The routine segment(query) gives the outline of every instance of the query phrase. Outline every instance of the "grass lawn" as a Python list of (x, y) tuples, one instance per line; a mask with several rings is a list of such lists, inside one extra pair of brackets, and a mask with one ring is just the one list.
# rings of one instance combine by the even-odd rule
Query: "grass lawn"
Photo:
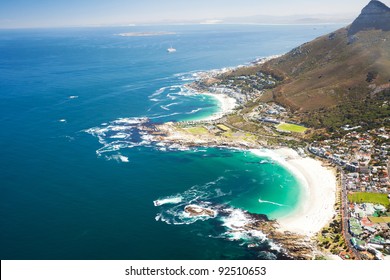
[(350, 202), (359, 203), (368, 203), (379, 204), (383, 205), (387, 207), (390, 203), (389, 199), (388, 199), (386, 194), (375, 193), (357, 192), (358, 193), (354, 193), (348, 194), (348, 199)]
[(198, 135), (202, 135), (207, 134), (209, 133), (207, 129), (203, 127), (188, 127), (190, 128), (185, 128), (186, 131), (192, 134)]
[(278, 130), (290, 132), (303, 133), (308, 129), (305, 127), (293, 124), (282, 123), (276, 127)]
[(369, 217), (369, 220), (374, 223), (390, 223), (390, 217)]
[(226, 126), (222, 124), (218, 124), (217, 127), (223, 131), (227, 132), (230, 131), (230, 130), (231, 129)]

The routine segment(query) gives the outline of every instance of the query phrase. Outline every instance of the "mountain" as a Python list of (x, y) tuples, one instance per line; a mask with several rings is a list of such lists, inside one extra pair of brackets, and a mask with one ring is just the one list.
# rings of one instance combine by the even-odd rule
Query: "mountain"
[(372, 0), (362, 11), (358, 18), (354, 21), (349, 29), (348, 34), (350, 36), (364, 30), (377, 29), (385, 31), (390, 31), (390, 19), (389, 21), (390, 13), (390, 8), (386, 6), (386, 5), (379, 1)]
[(307, 15), (303, 14), (301, 15), (278, 16), (264, 15), (259, 15), (243, 17), (236, 17), (222, 18), (223, 23), (228, 24), (315, 24), (338, 23), (348, 23), (353, 21), (354, 17), (352, 14), (339, 14), (329, 15), (325, 14)]
[(279, 77), (282, 81), (278, 86), (267, 92), (260, 100), (264, 102), (274, 101), (292, 109), (300, 120), (313, 127), (324, 127), (333, 130), (344, 124), (364, 124), (368, 126), (376, 124), (381, 125), (390, 119), (390, 111), (389, 107), (390, 95), (390, 8), (378, 1), (372, 1), (363, 9), (361, 14), (351, 25), (297, 47), (288, 53), (276, 59), (271, 60), (260, 67), (257, 71), (264, 71)]

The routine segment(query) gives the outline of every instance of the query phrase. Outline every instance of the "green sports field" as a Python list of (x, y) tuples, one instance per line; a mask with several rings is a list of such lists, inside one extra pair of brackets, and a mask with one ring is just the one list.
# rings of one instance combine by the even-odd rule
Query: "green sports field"
[(386, 194), (377, 193), (357, 192), (358, 193), (354, 193), (348, 194), (348, 199), (350, 202), (359, 203), (370, 203), (379, 204), (383, 205), (387, 207), (390, 203), (390, 202)]
[(278, 130), (290, 132), (303, 133), (308, 129), (305, 127), (293, 124), (282, 123), (276, 127)]

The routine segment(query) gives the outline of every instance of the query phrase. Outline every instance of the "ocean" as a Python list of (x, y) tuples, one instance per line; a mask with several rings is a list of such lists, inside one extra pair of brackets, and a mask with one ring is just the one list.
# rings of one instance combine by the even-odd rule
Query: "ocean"
[[(232, 231), (235, 223), (241, 223), (243, 211), (266, 215), (272, 219), (288, 215), (299, 205), (301, 193), (300, 182), (289, 171), (268, 157), (260, 158), (248, 151), (199, 147), (188, 150), (173, 149), (163, 150), (128, 128), (145, 116), (157, 123), (201, 119), (218, 111), (218, 101), (209, 96), (197, 95), (182, 86), (195, 80), (199, 72), (246, 64), (258, 58), (282, 54), (299, 45), (341, 27), (333, 25), (272, 26), (250, 25), (186, 25), (180, 26), (152, 26), (89, 28), (0, 30), (0, 142), (1, 146), (0, 199), (0, 259), (158, 259), (202, 260), (215, 259), (283, 259), (276, 245), (262, 236), (248, 235)], [(231, 215), (211, 217), (188, 217), (182, 210), (189, 204), (230, 209)], [(142, 37), (124, 37), (116, 35), (124, 32), (172, 32), (176, 34)], [(255, 242), (260, 249), (252, 250), (247, 246)], [(174, 53), (166, 52), (170, 45), (178, 50)], [(162, 201), (162, 205), (154, 206), (155, 200)]]

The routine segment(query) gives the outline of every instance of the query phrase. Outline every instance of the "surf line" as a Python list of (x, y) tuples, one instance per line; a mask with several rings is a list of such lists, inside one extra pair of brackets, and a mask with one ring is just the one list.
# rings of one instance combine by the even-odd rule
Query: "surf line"
[(266, 203), (271, 204), (282, 207), (288, 206), (286, 205), (270, 201), (262, 200), (261, 199), (261, 198), (258, 199), (259, 203)]

